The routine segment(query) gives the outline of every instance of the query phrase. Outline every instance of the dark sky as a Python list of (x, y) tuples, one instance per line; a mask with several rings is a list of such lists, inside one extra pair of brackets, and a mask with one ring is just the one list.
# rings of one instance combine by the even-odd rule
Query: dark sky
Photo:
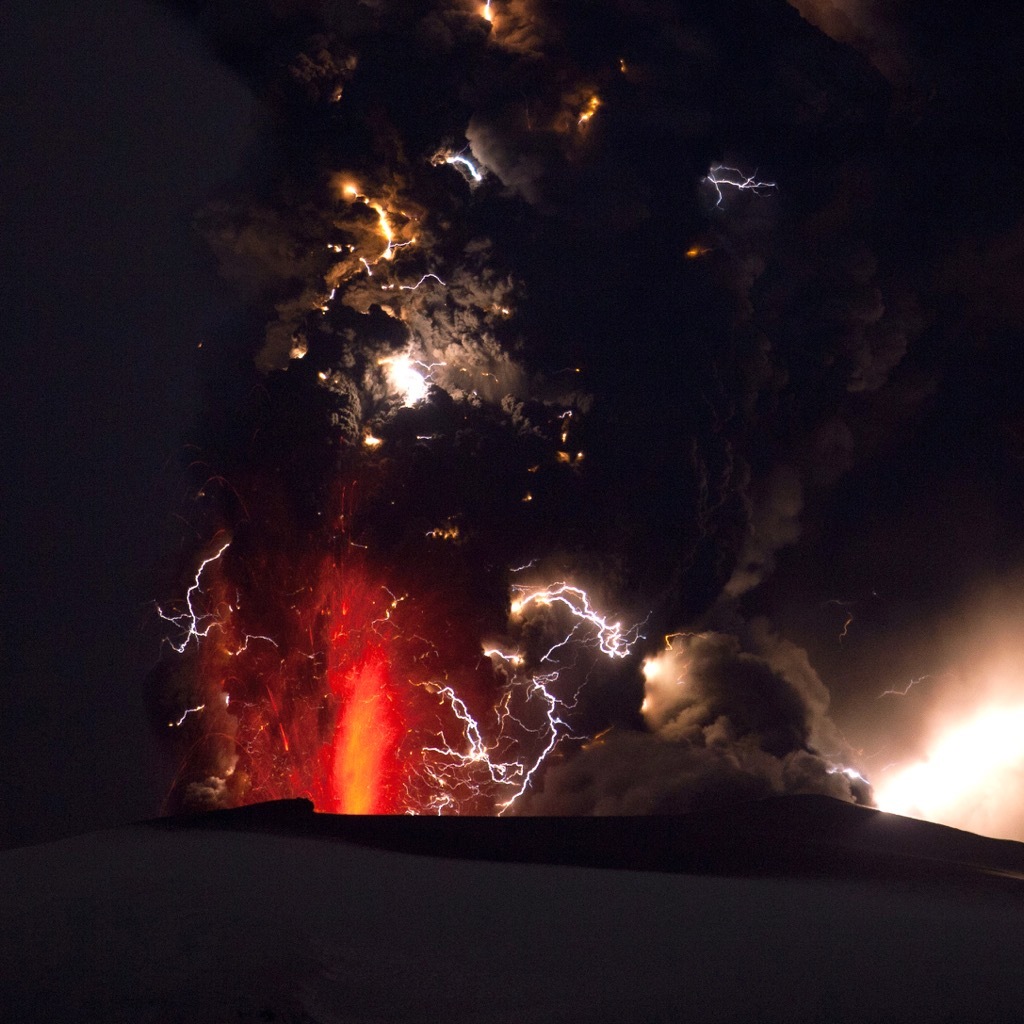
[(255, 130), (254, 100), (234, 75), (207, 56), (193, 31), (150, 5), (23, 3), (18, 0), (0, 14), (3, 264), (5, 438), (3, 489), (2, 739), (4, 778), (0, 791), (0, 829), (6, 841), (31, 839), (152, 814), (161, 799), (140, 687), (146, 667), (145, 625), (169, 510), (179, 502), (181, 445), (189, 440), (199, 408), (196, 345), (233, 315), (230, 300), (217, 281), (208, 251), (190, 225), (195, 209), (216, 185), (235, 173)]
[[(158, 639), (153, 602), (178, 595), (218, 526), (239, 537), (225, 572), (236, 585), (295, 553), (295, 536), (336, 544), (317, 524), (336, 477), (368, 472), (369, 458), (337, 422), (352, 394), (384, 443), (378, 488), (357, 513), (378, 570), (453, 620), (472, 606), (476, 633), (500, 627), (511, 567), (535, 557), (597, 585), (604, 603), (646, 622), (647, 641), (619, 671), (595, 671), (579, 713), (588, 734), (613, 726), (608, 742), (561, 758), (529, 810), (685, 810), (694, 795), (833, 786), (822, 765), (853, 764), (878, 785), (889, 765), (924, 757), (939, 731), (999, 699), (1019, 707), (1024, 426), (1021, 287), (1024, 207), (1012, 176), (1021, 130), (1020, 29), (983, 10), (931, 4), (927, 17), (884, 4), (837, 9), (787, 3), (498, 3), (491, 37), (473, 3), (217, 3), (8, 7), (3, 16), (4, 275), (10, 424), (3, 508), (3, 830), (15, 842), (156, 813), (182, 751), (156, 744), (144, 697)], [(376, 359), (413, 336), (438, 351), (461, 331), (495, 343), (473, 357), (516, 378), (511, 406), (488, 394), (471, 410), (436, 393), (416, 409), (397, 409), (365, 382)], [(332, 175), (342, 171), (414, 216), (424, 239), (394, 260), (396, 282), (439, 270), (452, 283), (448, 307), (426, 290), (392, 300), (409, 329), (389, 317), (369, 277), (324, 262), (326, 243), (364, 246), (378, 228), (366, 205), (339, 201)], [(641, 663), (674, 630), (702, 633), (670, 654), (693, 667), (693, 699), (640, 719)], [(572, 404), (585, 463), (552, 469), (551, 420)], [(721, 207), (703, 176), (720, 162), (777, 183), (761, 195), (726, 191)], [(465, 148), (490, 174), (478, 190), (429, 160), (441, 147)], [(966, 825), (1023, 835), (1024, 794)], [(423, 528), (457, 518), (470, 539), (449, 556), (423, 542)], [(179, 668), (156, 708), (180, 712), (206, 683), (182, 683)], [(192, 502), (205, 473), (228, 479), (247, 515), (227, 497)], [(340, 300), (321, 321), (310, 310), (336, 272)], [(309, 357), (283, 368), (293, 332), (307, 337)], [(488, 295), (515, 309), (507, 323), (485, 309)], [(602, 102), (585, 126), (577, 121), (591, 94)], [(921, 679), (906, 697), (880, 695)], [(316, 380), (338, 372), (336, 391)]]

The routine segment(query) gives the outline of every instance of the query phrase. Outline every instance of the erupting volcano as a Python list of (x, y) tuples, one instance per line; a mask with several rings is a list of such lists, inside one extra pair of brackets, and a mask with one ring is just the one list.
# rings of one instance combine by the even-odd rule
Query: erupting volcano
[[(167, 808), (226, 807), (280, 797), (310, 797), (319, 810), (361, 814), (675, 814), (737, 799), (809, 792), (870, 804), (873, 780), (902, 807), (935, 806), (922, 770), (896, 776), (914, 760), (929, 762), (921, 702), (950, 693), (952, 684), (907, 687), (907, 680), (947, 678), (958, 656), (932, 594), (943, 588), (919, 521), (943, 523), (949, 550), (978, 549), (979, 577), (1003, 562), (1001, 545), (942, 507), (923, 519), (904, 478), (920, 430), (939, 484), (917, 490), (946, 496), (979, 459), (957, 455), (948, 423), (972, 423), (974, 451), (1013, 453), (1020, 434), (1012, 400), (970, 375), (974, 364), (948, 337), (987, 337), (988, 288), (970, 283), (939, 233), (950, 206), (936, 188), (928, 216), (910, 216), (934, 146), (906, 133), (930, 131), (901, 97), (913, 64), (881, 59), (881, 38), (827, 39), (784, 3), (555, 5), (542, 0), (378, 0), (342, 5), (305, 1), (183, 3), (268, 113), (252, 165), (196, 212), (195, 224), (247, 312), (200, 350), (209, 402), (186, 458), (185, 533), (156, 600), (163, 648), (148, 691), (155, 725), (172, 744), (176, 766)], [(989, 438), (972, 412), (972, 387), (1006, 412)], [(952, 167), (941, 179), (962, 205), (982, 201)], [(904, 522), (900, 570), (890, 567), (888, 513)], [(981, 714), (984, 696), (977, 680), (962, 709)], [(987, 257), (993, 266), (1017, 245), (1007, 235)], [(900, 621), (929, 621), (913, 643)]]
[[(693, 364), (679, 411), (641, 428), (636, 399), (662, 375), (657, 348), (641, 366), (619, 353), (633, 379), (615, 393), (616, 364), (573, 323), (588, 305), (605, 303), (587, 266), (622, 274), (640, 245), (654, 252), (663, 221), (613, 203), (592, 226), (604, 242), (586, 253), (575, 241), (576, 283), (536, 276), (546, 257), (564, 245), (562, 222), (579, 231), (589, 183), (633, 131), (628, 114), (645, 103), (640, 65), (614, 52), (579, 52), (528, 4), (456, 5), (426, 14), (422, 29), (443, 9), (451, 40), (421, 51), (408, 27), (374, 17), (347, 29), (324, 10), (319, 32), (290, 37), (294, 52), (262, 85), (296, 148), (257, 192), (245, 182), (200, 213), (199, 222), (227, 275), (249, 290), (264, 325), (249, 393), (232, 416), (242, 429), (211, 437), (196, 460), (192, 521), (202, 542), (184, 561), (177, 595), (159, 603), (166, 653), (154, 677), (159, 720), (180, 742), (181, 768), (171, 789), (170, 807), (223, 806), (284, 797), (309, 796), (319, 810), (352, 813), (493, 813), (609, 809), (652, 810), (699, 805), (724, 792), (821, 791), (854, 800), (868, 792), (827, 716), (822, 684), (793, 670), (783, 645), (765, 632), (740, 645), (717, 622), (700, 623), (695, 664), (666, 660), (659, 718), (648, 714), (642, 663), (680, 623), (695, 622), (709, 595), (743, 593), (766, 552), (741, 551), (735, 567), (715, 553), (713, 509), (728, 502), (733, 454), (718, 438), (685, 446), (668, 480), (645, 433), (683, 431), (704, 398), (703, 373)], [(702, 288), (693, 266), (718, 248), (709, 237), (743, 209), (772, 201), (775, 184), (710, 160), (693, 179), (689, 228), (662, 257), (663, 270)], [(449, 98), (440, 107), (419, 96), (385, 111), (380, 96), (409, 75), (411, 59)], [(676, 510), (695, 503), (706, 511), (682, 526)], [(489, 79), (475, 99), (457, 82)], [(675, 767), (658, 783), (650, 773), (665, 758)], [(557, 284), (575, 311), (567, 318), (552, 288)], [(626, 465), (640, 488), (618, 486)], [(299, 30), (286, 11), (280, 26)]]

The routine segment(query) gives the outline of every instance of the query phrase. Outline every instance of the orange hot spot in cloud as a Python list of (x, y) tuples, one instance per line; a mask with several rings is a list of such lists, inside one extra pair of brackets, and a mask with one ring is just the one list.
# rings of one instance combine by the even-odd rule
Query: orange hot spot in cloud
[(581, 112), (578, 118), (578, 124), (582, 126), (588, 123), (594, 116), (601, 105), (601, 99), (595, 94), (588, 99)]

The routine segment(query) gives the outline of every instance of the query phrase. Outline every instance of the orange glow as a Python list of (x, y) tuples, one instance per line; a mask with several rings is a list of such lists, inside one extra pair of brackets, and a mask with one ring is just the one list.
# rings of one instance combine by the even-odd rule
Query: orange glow
[(483, 6), (480, 13), (483, 18), (493, 25), (494, 22), (494, 14), (491, 5), (491, 0), (488, 0)]
[(587, 101), (578, 118), (578, 124), (582, 126), (588, 123), (594, 116), (601, 105), (601, 100), (595, 93)]
[(877, 804), (883, 810), (991, 834), (1003, 832), (1003, 823), (1018, 814), (1024, 788), (1024, 705), (1012, 706), (990, 706), (941, 733), (924, 760), (874, 779)]
[(332, 689), (339, 688), (344, 694), (343, 712), (338, 727), (333, 768), (333, 778), (337, 812), (351, 814), (374, 814), (394, 811), (393, 788), (397, 766), (395, 748), (402, 733), (401, 724), (391, 693), (387, 659), (381, 650), (373, 650), (347, 679), (332, 682)]
[[(340, 187), (342, 197), (349, 202), (361, 202), (377, 214), (379, 232), (386, 242), (386, 247), (382, 253), (367, 266), (374, 264), (381, 259), (389, 260), (393, 258), (395, 249), (412, 244), (415, 238), (396, 244), (396, 232), (391, 220), (393, 212), (398, 212), (400, 216), (406, 216), (399, 211), (389, 211), (381, 202), (370, 198), (360, 190), (357, 184), (350, 180), (342, 180), (338, 174), (334, 179), (334, 187)], [(333, 247), (336, 252), (338, 247)]]
[(381, 258), (390, 260), (393, 256), (393, 251), (394, 233), (387, 214), (382, 205), (376, 202), (367, 202), (367, 205), (378, 214), (380, 229), (381, 233), (387, 242), (387, 246)]
[[(192, 750), (217, 749), (228, 805), (301, 796), (312, 800), (317, 810), (336, 813), (399, 813), (414, 799), (404, 785), (413, 749), (408, 738), (426, 700), (410, 681), (416, 670), (410, 666), (423, 651), (408, 638), (396, 649), (398, 598), (376, 580), (357, 551), (341, 557), (307, 554), (289, 546), (250, 552), (251, 564), (231, 564), (223, 558), (227, 545), (216, 558), (204, 562), (205, 572), (191, 600), (203, 602), (203, 643), (198, 650), (197, 671), (222, 699), (191, 708), (180, 717), (181, 727), (200, 721), (205, 734)], [(192, 766), (186, 760), (180, 784), (187, 787)]]
[(693, 244), (685, 252), (686, 258), (695, 259), (703, 256), (710, 252), (710, 248), (697, 244)]

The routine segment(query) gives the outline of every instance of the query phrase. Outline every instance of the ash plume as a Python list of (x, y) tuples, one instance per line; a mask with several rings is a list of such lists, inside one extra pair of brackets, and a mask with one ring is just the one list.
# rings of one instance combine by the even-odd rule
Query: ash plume
[[(153, 684), (161, 724), (203, 704), (175, 729), (191, 747), (171, 802), (190, 804), (312, 793), (373, 730), (348, 720), (355, 703), (378, 704), (395, 747), (379, 755), (380, 807), (448, 812), (625, 813), (679, 811), (732, 797), (815, 791), (862, 802), (871, 796), (829, 715), (829, 694), (804, 652), (755, 615), (756, 593), (844, 477), (878, 442), (862, 422), (865, 401), (887, 402), (897, 425), (914, 416), (929, 392), (900, 378), (908, 352), (930, 327), (918, 297), (943, 285), (928, 254), (901, 260), (887, 250), (888, 229), (863, 214), (899, 170), (884, 158), (884, 134), (898, 126), (887, 82), (856, 54), (824, 38), (785, 6), (741, 5), (750, 30), (740, 40), (724, 14), (629, 1), (591, 7), (516, 1), (432, 3), (198, 5), (212, 44), (254, 83), (268, 108), (271, 160), (199, 213), (197, 223), (259, 323), (230, 433), (204, 439), (194, 518), (208, 546), (188, 554), (178, 593), (195, 593), (195, 606), (160, 605), (178, 635)], [(726, 160), (771, 173), (774, 191), (708, 190), (708, 170)], [(201, 581), (194, 569), (221, 535), (231, 542)], [(750, 67), (762, 36), (790, 58)]]

